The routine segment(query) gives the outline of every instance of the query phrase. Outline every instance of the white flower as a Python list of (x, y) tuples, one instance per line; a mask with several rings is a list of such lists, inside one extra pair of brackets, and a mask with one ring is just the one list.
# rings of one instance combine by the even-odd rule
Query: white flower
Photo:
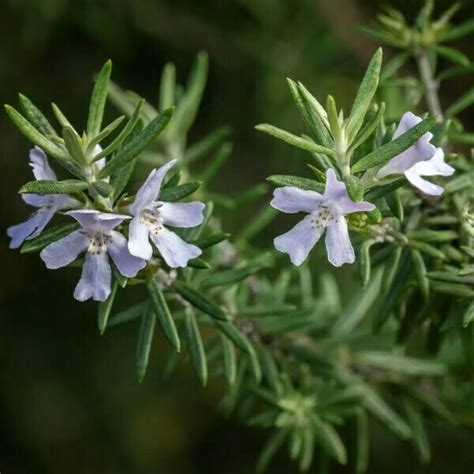
[[(377, 178), (380, 179), (393, 174), (404, 174), (410, 183), (425, 194), (432, 196), (440, 196), (444, 191), (442, 187), (434, 184), (422, 178), (422, 176), (449, 176), (453, 174), (455, 170), (444, 161), (444, 153), (441, 148), (437, 148), (429, 142), (434, 136), (428, 132), (421, 137), (416, 143), (400, 154), (390, 160), (388, 164), (382, 167), (377, 174)], [(402, 117), (393, 137), (395, 139), (416, 125), (421, 122), (421, 118), (416, 116), (410, 112), (406, 112)]]
[[(7, 229), (7, 234), (11, 239), (10, 248), (18, 248), (25, 240), (32, 239), (40, 235), (43, 230), (53, 217), (55, 213), (61, 210), (73, 208), (79, 206), (80, 202), (66, 194), (52, 194), (48, 195), (28, 194), (22, 194), (23, 200), (28, 204), (39, 209), (28, 219), (22, 223), (11, 226)], [(50, 166), (46, 155), (42, 149), (35, 147), (29, 153), (30, 165), (36, 180), (57, 180), (56, 175)]]
[(370, 211), (376, 208), (373, 204), (366, 202), (353, 202), (347, 194), (345, 184), (337, 180), (334, 170), (328, 169), (326, 175), (327, 179), (324, 195), (314, 191), (303, 190), (295, 187), (284, 187), (275, 189), (271, 206), (280, 211), (287, 213), (307, 212), (307, 216), (288, 232), (274, 239), (275, 248), (280, 251), (289, 254), (292, 263), (297, 266), (301, 265), (326, 229), (325, 243), (330, 263), (338, 267), (346, 263), (353, 263), (355, 259), (354, 250), (350, 241), (345, 215), (356, 212)]
[(96, 210), (85, 209), (66, 212), (80, 223), (81, 229), (77, 230), (44, 248), (40, 254), (48, 269), (58, 269), (71, 263), (82, 253), (86, 253), (81, 277), (75, 289), (74, 296), (77, 300), (82, 301), (92, 298), (97, 301), (105, 301), (111, 293), (111, 269), (109, 261), (110, 256), (119, 272), (126, 277), (135, 277), (138, 272), (146, 266), (145, 261), (130, 254), (127, 245), (127, 240), (122, 234), (114, 229), (125, 220), (130, 219), (130, 216), (107, 213), (102, 213)]
[(152, 256), (152, 248), (149, 239), (155, 244), (168, 266), (173, 267), (186, 267), (189, 260), (198, 257), (202, 252), (200, 248), (186, 242), (173, 232), (169, 230), (165, 226), (188, 228), (197, 226), (203, 222), (203, 211), (205, 206), (202, 202), (173, 203), (157, 201), (163, 179), (168, 170), (176, 164), (177, 160), (172, 160), (160, 168), (152, 170), (145, 182), (137, 192), (134, 203), (129, 208), (133, 218), (130, 223), (128, 245), (131, 254), (149, 261)]

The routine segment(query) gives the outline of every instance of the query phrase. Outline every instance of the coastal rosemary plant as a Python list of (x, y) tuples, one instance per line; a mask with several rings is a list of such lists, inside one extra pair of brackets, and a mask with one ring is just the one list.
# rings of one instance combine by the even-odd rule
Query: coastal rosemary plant
[[(232, 152), (229, 127), (220, 128), (192, 144), (187, 136), (197, 114), (207, 79), (208, 60), (205, 52), (198, 55), (186, 86), (178, 85), (173, 64), (164, 66), (157, 105), (111, 82), (111, 62), (107, 62), (96, 77), (85, 130), (72, 125), (58, 106), (52, 103), (55, 125), (24, 94), (19, 96), (19, 111), (8, 104), (5, 110), (19, 131), (33, 144), (29, 157), (34, 179), (19, 189), (25, 203), (37, 209), (29, 219), (8, 229), (12, 249), (38, 254), (49, 270), (69, 266), (82, 272), (73, 298), (98, 301), (98, 327), (101, 334), (120, 324), (138, 327), (137, 374), (141, 382), (150, 363), (160, 363), (170, 376), (184, 353), (204, 386), (211, 378), (225, 378), (228, 387), (221, 403), (223, 410), (267, 431), (268, 439), (257, 462), (258, 471), (264, 471), (276, 453), (287, 445), (287, 452), (301, 470), (308, 470), (317, 457), (319, 466), (332, 462), (350, 465), (353, 472), (367, 473), (370, 443), (369, 420), (376, 419), (397, 437), (411, 443), (422, 463), (431, 460), (427, 422), (473, 426), (473, 406), (464, 406), (466, 392), (472, 395), (474, 295), (474, 168), (470, 146), (474, 144), (474, 134), (466, 131), (459, 115), (474, 102), (473, 89), (450, 104), (444, 104), (442, 89), (451, 78), (474, 72), (469, 58), (451, 46), (451, 42), (474, 31), (474, 21), (452, 26), (458, 4), (434, 19), (432, 1), (427, 0), (412, 26), (399, 11), (387, 7), (377, 16), (376, 26), (362, 29), (395, 52), (384, 64), (382, 48), (374, 52), (349, 112), (338, 108), (332, 95), (323, 104), (299, 81), (288, 79), (289, 91), (306, 127), (292, 133), (264, 123), (255, 128), (304, 151), (309, 164), (306, 177), (282, 174), (267, 177), (275, 187), (272, 199), (255, 211), (270, 189), (268, 183), (259, 183), (235, 197), (212, 191), (212, 181)], [(299, 214), (292, 229), (274, 237), (274, 247), (263, 250), (254, 242), (271, 221), (281, 219), (277, 212)], [(336, 275), (343, 264), (352, 264), (359, 281), (349, 299)], [(166, 361), (149, 361), (155, 331), (161, 330), (170, 344)], [(223, 215), (239, 211), (250, 216), (233, 236), (222, 227)], [(122, 292), (142, 294), (141, 302), (117, 312)], [(314, 247), (325, 245), (328, 263), (316, 265), (309, 257)], [(123, 114), (104, 126), (103, 117), (107, 99)], [(453, 64), (440, 70), (438, 58)]]

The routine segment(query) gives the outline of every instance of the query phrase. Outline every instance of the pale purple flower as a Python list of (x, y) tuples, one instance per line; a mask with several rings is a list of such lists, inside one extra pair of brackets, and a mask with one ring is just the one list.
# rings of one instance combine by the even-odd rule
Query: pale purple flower
[(280, 211), (291, 214), (299, 212), (306, 212), (307, 216), (288, 232), (274, 239), (275, 248), (280, 251), (289, 254), (291, 262), (297, 266), (301, 265), (326, 229), (325, 243), (330, 263), (337, 267), (347, 263), (353, 263), (355, 259), (354, 250), (350, 241), (347, 222), (344, 216), (351, 213), (375, 210), (374, 204), (366, 202), (353, 202), (347, 194), (345, 184), (337, 179), (334, 170), (328, 169), (326, 173), (326, 187), (323, 195), (314, 191), (304, 190), (289, 186), (275, 189), (271, 206)]
[(173, 160), (158, 169), (152, 170), (147, 179), (138, 191), (134, 202), (129, 209), (133, 217), (130, 223), (128, 247), (131, 254), (146, 260), (151, 259), (153, 250), (149, 240), (155, 244), (167, 265), (174, 268), (179, 267), (186, 267), (189, 260), (198, 257), (202, 252), (200, 248), (183, 240), (175, 233), (169, 230), (166, 226), (185, 228), (195, 227), (203, 222), (203, 212), (205, 205), (200, 202), (176, 203), (164, 202), (157, 200), (163, 179), (168, 170), (175, 165), (177, 160)]
[[(455, 170), (444, 161), (444, 153), (442, 149), (434, 146), (430, 142), (433, 137), (432, 133), (426, 132), (416, 143), (400, 154), (393, 158), (384, 166), (378, 172), (376, 177), (380, 179), (390, 175), (399, 174), (404, 174), (410, 183), (425, 194), (433, 196), (439, 196), (444, 192), (443, 188), (424, 179), (420, 176), (449, 176), (453, 174)], [(404, 133), (416, 125), (421, 122), (422, 118), (415, 116), (412, 112), (407, 112), (402, 117), (393, 138), (397, 138)]]
[(112, 229), (131, 217), (124, 215), (102, 213), (96, 210), (84, 209), (66, 212), (80, 223), (81, 229), (73, 232), (67, 236), (49, 245), (41, 251), (40, 256), (50, 270), (63, 267), (71, 263), (82, 253), (86, 253), (81, 277), (74, 291), (74, 297), (81, 302), (91, 298), (97, 301), (106, 301), (111, 291), (111, 269), (109, 261), (110, 256), (119, 272), (126, 277), (135, 277), (138, 272), (146, 266), (145, 261), (130, 254), (127, 245), (127, 239), (119, 232)]
[[(80, 202), (66, 194), (53, 194), (49, 195), (27, 194), (22, 194), (23, 200), (28, 204), (39, 209), (25, 222), (12, 226), (7, 229), (7, 234), (11, 239), (10, 248), (19, 248), (25, 240), (37, 237), (43, 230), (52, 218), (56, 212), (65, 209), (70, 209), (80, 205)], [(29, 152), (30, 163), (34, 176), (36, 180), (57, 180), (56, 175), (49, 165), (46, 154), (40, 148), (36, 147)]]

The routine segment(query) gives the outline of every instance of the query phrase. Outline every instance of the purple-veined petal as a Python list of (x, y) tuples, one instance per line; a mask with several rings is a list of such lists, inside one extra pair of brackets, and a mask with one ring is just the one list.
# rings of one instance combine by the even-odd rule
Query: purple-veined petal
[(25, 222), (12, 226), (7, 229), (7, 234), (11, 239), (9, 247), (13, 249), (21, 246), (25, 240), (33, 238), (39, 235), (55, 214), (56, 208), (52, 206), (45, 208), (41, 208), (36, 212)]
[(443, 187), (430, 182), (424, 179), (418, 174), (410, 169), (404, 173), (406, 178), (411, 184), (422, 192), (427, 195), (434, 196), (438, 196), (442, 195), (444, 191)]
[(308, 190), (303, 190), (296, 187), (288, 186), (274, 189), (273, 197), (274, 196), (270, 204), (274, 208), (285, 213), (290, 213), (305, 212), (309, 213), (315, 210), (319, 203), (323, 200), (323, 196), (319, 192)]
[(58, 180), (54, 172), (49, 165), (47, 157), (43, 150), (39, 147), (35, 147), (30, 150), (29, 155), (30, 161), (30, 165), (33, 171), (34, 176), (36, 180)]
[(146, 261), (140, 258), (133, 256), (129, 251), (127, 244), (127, 240), (123, 235), (116, 231), (111, 231), (111, 240), (107, 245), (107, 251), (112, 259), (117, 268), (122, 275), (128, 277), (135, 277), (138, 272), (146, 266)]
[(354, 202), (348, 195), (345, 184), (337, 179), (337, 177), (333, 169), (328, 169), (326, 173), (327, 180), (324, 194), (324, 198), (331, 204), (336, 204), (337, 208), (341, 213), (346, 214), (357, 212), (363, 212), (372, 211), (376, 207), (372, 204), (364, 201), (360, 202)]
[(81, 202), (74, 198), (66, 194), (58, 194), (56, 195), (48, 195), (51, 199), (55, 206), (60, 210), (69, 209), (73, 209), (81, 206)]
[(331, 264), (338, 267), (346, 263), (353, 263), (355, 260), (354, 250), (350, 241), (347, 223), (345, 218), (341, 215), (338, 215), (335, 219), (326, 229), (326, 233), (325, 242), (328, 255), (328, 259)]
[(176, 227), (187, 228), (194, 227), (202, 223), (204, 219), (203, 211), (205, 207), (205, 204), (201, 202), (195, 201), (196, 202), (180, 203), (176, 203), (160, 202), (159, 214), (163, 219), (164, 224)]
[(137, 257), (141, 258), (145, 260), (149, 260), (152, 256), (153, 249), (149, 241), (149, 228), (144, 224), (140, 222), (140, 216), (133, 218), (130, 222), (129, 229), (129, 233), (128, 248), (131, 254)]
[(74, 298), (81, 302), (92, 298), (96, 301), (105, 301), (108, 297), (111, 291), (111, 270), (107, 253), (103, 252), (93, 255), (87, 251), (85, 258), (85, 261), (82, 270), (82, 274), (74, 292)]
[(289, 255), (292, 263), (297, 266), (301, 265), (307, 257), (309, 253), (321, 236), (324, 230), (324, 226), (316, 226), (314, 223), (314, 218), (312, 215), (308, 215), (288, 232), (275, 238), (273, 242), (276, 249)]
[(29, 205), (35, 207), (44, 207), (49, 205), (53, 203), (52, 196), (53, 195), (44, 195), (25, 193), (26, 194), (21, 194), (21, 196), (24, 202)]
[(167, 265), (173, 268), (180, 267), (186, 267), (189, 260), (198, 257), (202, 252), (200, 248), (192, 244), (186, 242), (173, 232), (163, 227), (157, 234), (150, 233), (150, 237), (153, 241), (160, 252)]
[(87, 235), (82, 230), (77, 230), (63, 238), (49, 245), (42, 250), (40, 254), (41, 259), (44, 261), (48, 269), (55, 269), (63, 267), (71, 263), (82, 253), (87, 249), (89, 242)]
[[(392, 174), (402, 174), (414, 165), (419, 162), (431, 159), (434, 155), (436, 151), (436, 147), (429, 142), (433, 137), (432, 133), (427, 132), (413, 145), (398, 155), (393, 158), (384, 166), (378, 172), (376, 177), (380, 179)], [(395, 139), (416, 125), (421, 122), (421, 118), (416, 116), (410, 112), (406, 112), (403, 116), (393, 137)]]
[(444, 152), (441, 148), (437, 148), (434, 156), (429, 160), (417, 163), (411, 168), (407, 171), (414, 173), (421, 176), (451, 176), (456, 170), (444, 161)]
[(77, 210), (69, 211), (64, 214), (71, 216), (78, 221), (83, 228), (93, 230), (110, 231), (125, 220), (130, 218), (130, 216), (110, 213), (104, 213), (91, 209), (81, 209)]
[(142, 209), (157, 199), (161, 188), (162, 181), (168, 170), (176, 164), (177, 160), (176, 159), (170, 161), (161, 167), (157, 169), (152, 170), (144, 183), (137, 192), (134, 203), (130, 207), (130, 211), (133, 215), (137, 215)]

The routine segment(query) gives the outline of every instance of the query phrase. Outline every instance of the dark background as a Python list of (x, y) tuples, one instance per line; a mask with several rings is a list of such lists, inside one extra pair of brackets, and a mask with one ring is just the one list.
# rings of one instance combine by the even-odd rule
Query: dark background
[[(184, 81), (196, 52), (204, 48), (210, 55), (210, 76), (201, 111), (191, 135), (196, 140), (219, 125), (230, 124), (234, 130), (234, 153), (214, 187), (235, 193), (273, 173), (305, 172), (299, 152), (252, 130), (255, 123), (269, 122), (299, 133), (303, 127), (289, 96), (285, 76), (301, 80), (321, 99), (331, 92), (341, 106), (349, 106), (365, 66), (377, 45), (357, 32), (357, 24), (368, 22), (381, 2), (345, 0), (166, 0), (0, 0), (0, 102), (16, 104), (16, 92), (24, 92), (46, 111), (53, 99), (79, 128), (85, 121), (92, 76), (109, 57), (114, 61), (113, 80), (156, 101), (161, 68), (167, 60), (177, 64), (178, 78)], [(142, 385), (135, 381), (135, 346), (138, 328), (134, 323), (98, 335), (94, 303), (79, 304), (70, 297), (78, 275), (71, 271), (48, 272), (36, 255), (23, 256), (7, 248), (6, 227), (23, 219), (28, 211), (16, 194), (19, 186), (30, 178), (27, 156), (29, 145), (2, 113), (0, 117), (1, 169), (0, 199), (2, 284), (0, 288), (0, 473), (5, 474), (35, 473), (126, 473), (241, 474), (251, 472), (266, 435), (225, 418), (217, 406), (224, 387), (213, 381), (203, 390), (185, 362), (171, 381), (163, 381), (163, 340), (156, 338), (149, 371)], [(471, 440), (465, 432), (432, 426), (433, 462), (429, 467), (419, 468), (413, 450), (375, 425), (371, 472), (469, 473), (474, 469)], [(465, 78), (442, 92), (447, 102), (470, 84)], [(283, 453), (269, 472), (296, 472)], [(411, 16), (420, 2), (407, 0), (392, 2)], [(470, 0), (458, 18), (473, 17), (474, 5)], [(459, 46), (473, 58), (472, 37)], [(259, 242), (268, 247), (272, 231)], [(436, 6), (440, 10), (450, 4), (441, 0)], [(320, 472), (317, 459), (311, 472)], [(110, 117), (115, 111), (109, 106)]]

